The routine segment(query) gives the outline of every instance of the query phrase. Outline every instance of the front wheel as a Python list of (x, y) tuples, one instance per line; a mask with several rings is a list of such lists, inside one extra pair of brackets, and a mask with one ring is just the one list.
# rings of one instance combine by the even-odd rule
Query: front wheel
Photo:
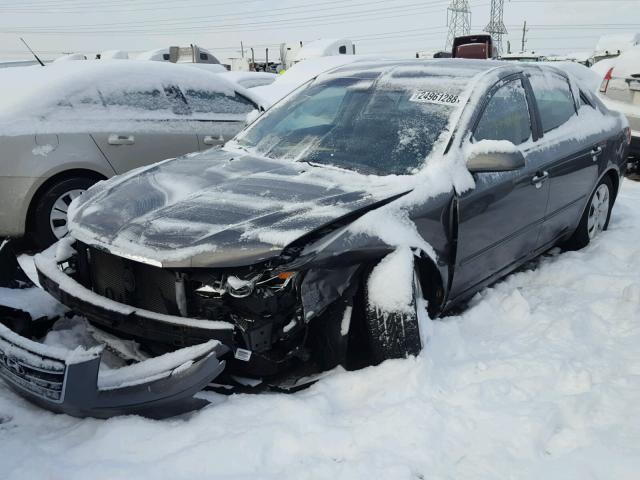
[(597, 185), (582, 216), (578, 227), (565, 246), (569, 250), (577, 250), (585, 247), (602, 232), (608, 228), (614, 197), (614, 190), (610, 178), (605, 177)]
[(405, 358), (409, 356), (417, 356), (423, 347), (420, 328), (422, 323), (428, 319), (426, 304), (423, 296), (421, 283), (415, 270), (412, 281), (413, 295), (410, 312), (402, 311), (394, 312), (384, 311), (371, 304), (368, 288), (365, 295), (366, 309), (365, 317), (369, 344), (373, 362), (377, 364), (387, 359), (400, 358)]

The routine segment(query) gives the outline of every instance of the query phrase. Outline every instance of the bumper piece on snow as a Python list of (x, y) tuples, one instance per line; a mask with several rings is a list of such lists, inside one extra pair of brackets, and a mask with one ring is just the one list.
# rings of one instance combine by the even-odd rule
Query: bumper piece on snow
[(193, 395), (200, 391), (223, 371), (226, 363), (218, 358), (227, 352), (228, 348), (215, 341), (180, 350), (115, 370), (99, 371), (102, 348), (66, 350), (41, 344), (22, 337), (0, 324), (0, 376), (13, 390), (38, 405), (55, 412), (84, 417), (106, 418), (117, 415), (136, 414), (157, 418), (172, 416), (205, 405), (207, 401), (194, 399)]

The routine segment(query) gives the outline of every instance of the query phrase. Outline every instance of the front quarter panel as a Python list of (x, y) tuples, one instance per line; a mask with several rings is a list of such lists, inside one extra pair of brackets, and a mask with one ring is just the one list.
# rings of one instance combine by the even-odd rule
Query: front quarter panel
[(0, 220), (0, 235), (19, 236), (24, 234), (28, 209), (38, 189), (51, 177), (70, 170), (83, 170), (93, 172), (108, 178), (115, 173), (88, 134), (48, 134), (44, 135), (0, 136), (0, 182), (5, 182), (12, 187), (0, 189), (0, 200), (4, 206)]
[[(321, 238), (305, 246), (297, 260), (293, 262), (292, 267), (300, 266), (305, 269), (318, 268), (335, 268), (339, 267), (350, 268), (351, 266), (364, 264), (373, 265), (399, 245), (408, 244), (412, 247), (420, 248), (420, 244), (413, 245), (409, 238), (404, 238), (393, 230), (392, 222), (371, 222), (371, 229), (366, 233), (357, 222), (369, 222), (371, 217), (384, 219), (387, 214), (378, 217), (383, 209), (388, 210), (388, 215), (403, 215), (399, 202), (406, 201), (402, 198), (371, 212), (372, 216), (368, 219), (366, 214), (350, 224), (333, 231)], [(412, 222), (420, 236), (435, 252), (436, 258), (432, 260), (440, 274), (443, 286), (448, 284), (449, 268), (452, 262), (453, 250), (452, 208), (453, 194), (449, 192), (421, 201), (406, 209), (408, 221)], [(422, 258), (427, 258), (428, 252), (423, 252)], [(379, 235), (375, 234), (378, 228)]]

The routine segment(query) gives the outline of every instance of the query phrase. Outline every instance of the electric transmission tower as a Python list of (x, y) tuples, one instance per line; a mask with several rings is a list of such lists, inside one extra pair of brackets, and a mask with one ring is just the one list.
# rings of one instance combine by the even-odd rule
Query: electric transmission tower
[(485, 31), (491, 35), (498, 54), (499, 56), (502, 52), (502, 36), (508, 33), (503, 21), (503, 14), (504, 0), (491, 0), (490, 16), (490, 20), (488, 24), (485, 28)]
[(471, 19), (471, 12), (468, 0), (452, 0), (447, 10), (447, 17), (448, 31), (445, 49), (449, 50), (452, 48), (454, 37), (462, 35), (467, 35), (470, 33)]

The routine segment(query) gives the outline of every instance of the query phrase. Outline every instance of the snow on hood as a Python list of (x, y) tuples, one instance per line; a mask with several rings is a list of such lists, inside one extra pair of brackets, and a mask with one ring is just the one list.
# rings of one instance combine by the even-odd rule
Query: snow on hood
[(104, 248), (115, 254), (161, 266), (195, 267), (251, 264), (279, 255), (286, 245), (336, 219), (408, 190), (407, 178), (400, 176), (379, 177), (363, 175), (330, 167), (315, 167), (304, 163), (260, 158), (233, 151), (215, 149), (204, 153), (166, 161), (96, 185), (74, 203), (69, 214), (71, 235), (85, 243)]

